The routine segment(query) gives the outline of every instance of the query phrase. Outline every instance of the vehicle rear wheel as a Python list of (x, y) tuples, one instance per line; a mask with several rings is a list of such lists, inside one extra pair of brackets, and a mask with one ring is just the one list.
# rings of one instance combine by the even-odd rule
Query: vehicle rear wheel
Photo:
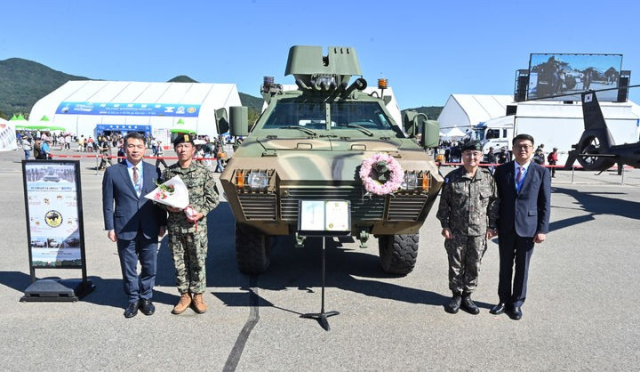
[(236, 223), (235, 238), (236, 256), (238, 268), (242, 273), (249, 274), (260, 274), (266, 272), (270, 264), (270, 237), (251, 227)]
[(409, 273), (414, 269), (417, 258), (419, 243), (419, 234), (412, 234), (408, 235), (382, 235), (378, 237), (380, 262), (383, 269), (386, 273), (405, 275)]

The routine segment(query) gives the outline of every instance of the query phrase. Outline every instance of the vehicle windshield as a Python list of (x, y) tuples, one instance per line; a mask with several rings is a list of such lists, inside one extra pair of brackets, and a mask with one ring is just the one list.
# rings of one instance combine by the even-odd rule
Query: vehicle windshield
[[(377, 102), (334, 102), (329, 105), (331, 122), (329, 130), (356, 129), (366, 133), (378, 130), (395, 130), (385, 113)], [(327, 129), (326, 120), (326, 106), (324, 102), (317, 102), (313, 103), (294, 101), (279, 101), (263, 127), (265, 129), (295, 129), (299, 127), (314, 130), (320, 130)]]

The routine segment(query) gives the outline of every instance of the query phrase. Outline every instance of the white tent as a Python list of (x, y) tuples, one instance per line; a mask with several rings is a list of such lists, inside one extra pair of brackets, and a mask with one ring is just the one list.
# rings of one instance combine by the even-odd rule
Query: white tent
[(221, 108), (228, 109), (232, 106), (242, 106), (236, 84), (130, 82), (116, 81), (70, 81), (37, 102), (30, 113), (30, 117), (37, 119), (45, 116), (58, 127), (77, 135), (94, 136), (103, 132), (117, 132), (124, 133), (130, 131), (144, 132), (160, 139), (165, 143), (169, 143), (169, 132), (181, 120), (185, 127), (211, 137), (217, 136), (214, 111)]
[(503, 116), (490, 119), (483, 123), (481, 124), (487, 127), (506, 127), (513, 128), (514, 124), (515, 115), (510, 115), (508, 116)]
[(0, 151), (14, 151), (17, 147), (16, 134), (15, 129), (15, 125), (10, 121), (5, 120), (0, 117)]
[(441, 113), (437, 119), (441, 127), (445, 129), (457, 126), (463, 130), (469, 129), (478, 124), (484, 122), (493, 118), (505, 115), (507, 110), (507, 106), (516, 104), (513, 100), (513, 96), (509, 95), (482, 95), (452, 94), (447, 101)]
[(454, 127), (446, 133), (446, 137), (451, 138), (455, 138), (464, 137), (466, 134), (456, 126), (457, 127)]

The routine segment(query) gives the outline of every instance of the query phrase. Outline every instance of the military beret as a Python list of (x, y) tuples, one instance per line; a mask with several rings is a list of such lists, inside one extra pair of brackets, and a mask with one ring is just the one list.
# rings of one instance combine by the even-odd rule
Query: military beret
[(173, 144), (174, 147), (179, 145), (179, 144), (187, 142), (192, 144), (193, 146), (194, 144), (194, 140), (192, 135), (190, 134), (180, 134), (174, 139)]
[(482, 151), (482, 144), (478, 141), (469, 141), (463, 145), (461, 150), (464, 151), (468, 150), (475, 151)]

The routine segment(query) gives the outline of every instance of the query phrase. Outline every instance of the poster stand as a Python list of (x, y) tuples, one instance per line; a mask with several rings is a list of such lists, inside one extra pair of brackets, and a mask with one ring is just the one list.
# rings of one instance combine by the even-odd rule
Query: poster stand
[(329, 237), (337, 237), (349, 235), (351, 226), (350, 215), (350, 202), (342, 200), (323, 200), (317, 201), (301, 200), (299, 204), (298, 232), (300, 236), (311, 237), (322, 237), (321, 286), (321, 309), (319, 313), (306, 313), (301, 315), (300, 318), (316, 319), (325, 331), (329, 331), (330, 327), (327, 318), (335, 315), (339, 315), (339, 311), (325, 311), (325, 291), (326, 269), (326, 239)]
[[(78, 160), (23, 160), (22, 165), (27, 231), (29, 250), (29, 265), (32, 284), (25, 290), (20, 302), (75, 302), (92, 292), (96, 287), (87, 279), (83, 218), (82, 211), (82, 196), (80, 178), (80, 165)], [(52, 279), (36, 279), (37, 269), (81, 269), (83, 278), (62, 280)]]

